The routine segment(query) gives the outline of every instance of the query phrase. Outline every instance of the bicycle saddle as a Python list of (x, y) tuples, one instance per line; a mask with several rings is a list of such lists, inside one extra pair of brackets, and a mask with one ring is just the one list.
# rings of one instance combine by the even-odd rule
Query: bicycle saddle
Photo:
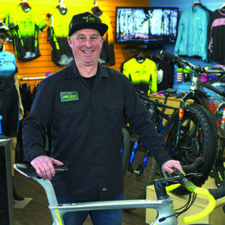
[[(31, 164), (27, 163), (16, 163), (18, 164), (14, 164), (14, 168), (20, 173), (25, 176), (30, 178), (39, 177), (36, 172), (34, 168)], [(55, 171), (58, 172), (63, 171), (67, 171), (68, 169), (67, 167), (63, 166), (58, 166), (54, 165)]]
[(34, 168), (28, 163), (18, 163), (13, 165), (15, 166), (14, 167), (16, 170), (17, 171), (25, 176), (30, 178), (37, 177), (37, 174)]
[(172, 88), (167, 88), (169, 89), (159, 91), (158, 94), (168, 94), (168, 95), (172, 94), (176, 94), (177, 90), (178, 89)]

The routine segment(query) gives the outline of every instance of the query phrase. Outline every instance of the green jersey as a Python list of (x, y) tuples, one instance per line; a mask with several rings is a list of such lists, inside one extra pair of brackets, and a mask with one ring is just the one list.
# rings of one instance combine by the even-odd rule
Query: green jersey
[(143, 91), (147, 94), (153, 93), (157, 92), (157, 70), (156, 63), (150, 59), (146, 58), (142, 60), (137, 60), (136, 58), (132, 58), (123, 63), (122, 68), (122, 73), (128, 77), (131, 81), (133, 83), (134, 87)]
[(72, 18), (73, 14), (71, 14), (67, 8), (63, 8), (57, 7), (50, 13), (49, 18), (48, 36), (48, 40), (51, 44), (52, 60), (56, 65), (61, 66), (65, 66), (71, 63), (73, 59), (73, 56), (72, 51), (69, 45), (68, 44), (67, 39), (69, 31), (69, 25)]
[(11, 10), (6, 16), (6, 23), (9, 28), (11, 33), (13, 37), (13, 45), (15, 53), (15, 54), (19, 60), (24, 61), (30, 61), (39, 57), (40, 55), (39, 47), (38, 34), (42, 32), (46, 26), (45, 20), (34, 10), (28, 9), (25, 10), (20, 4), (16, 8)]

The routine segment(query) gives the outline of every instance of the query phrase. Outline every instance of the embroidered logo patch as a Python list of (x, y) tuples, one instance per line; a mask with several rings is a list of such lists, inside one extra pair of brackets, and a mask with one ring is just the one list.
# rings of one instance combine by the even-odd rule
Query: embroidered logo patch
[(95, 18), (90, 15), (87, 16), (82, 18), (84, 20), (86, 20), (86, 22), (93, 21), (95, 21)]
[(79, 100), (79, 97), (77, 91), (72, 91), (70, 92), (60, 92), (60, 98), (61, 102), (64, 102), (75, 101)]

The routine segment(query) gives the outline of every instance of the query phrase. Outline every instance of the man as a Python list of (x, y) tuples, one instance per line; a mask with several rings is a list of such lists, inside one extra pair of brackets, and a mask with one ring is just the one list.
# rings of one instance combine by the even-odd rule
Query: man
[[(103, 36), (107, 29), (107, 25), (102, 23), (98, 17), (88, 12), (73, 16), (70, 24), (68, 41), (74, 56), (74, 63), (43, 80), (40, 84), (29, 115), (25, 120), (23, 126), (23, 136), (24, 146), (27, 158), (40, 176), (52, 181), (59, 203), (82, 202), (104, 200), (122, 199), (123, 187), (122, 166), (120, 153), (122, 137), (121, 132), (123, 117), (130, 123), (134, 130), (141, 138), (163, 169), (171, 173), (174, 168), (183, 171), (178, 161), (171, 160), (166, 151), (164, 140), (156, 131), (153, 123), (150, 119), (147, 111), (141, 102), (130, 81), (118, 71), (102, 66), (98, 62), (103, 42)], [(69, 214), (64, 215), (66, 225), (79, 225), (83, 224), (89, 213), (94, 225), (121, 225), (122, 210), (102, 210)], [(52, 142), (51, 157), (47, 156), (44, 150), (46, 128), (51, 126)], [(58, 173), (55, 177), (54, 164), (60, 166), (64, 164), (68, 167), (69, 171), (64, 173)]]

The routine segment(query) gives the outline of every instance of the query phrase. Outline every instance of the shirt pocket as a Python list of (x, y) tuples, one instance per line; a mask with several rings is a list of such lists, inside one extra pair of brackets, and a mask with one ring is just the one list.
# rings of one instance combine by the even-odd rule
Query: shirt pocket
[(121, 126), (123, 115), (122, 108), (123, 108), (119, 101), (117, 102), (115, 102), (105, 101), (103, 105), (104, 107), (104, 113), (105, 123), (105, 127), (114, 129), (117, 128), (119, 127), (117, 126)]
[(81, 125), (80, 121), (84, 121), (84, 106), (82, 103), (78, 102), (69, 102), (65, 103), (61, 103), (58, 107), (57, 112), (54, 118), (54, 126), (57, 131), (58, 135), (59, 133), (62, 135), (72, 134), (76, 135), (77, 133), (78, 132), (83, 130), (84, 129)]

